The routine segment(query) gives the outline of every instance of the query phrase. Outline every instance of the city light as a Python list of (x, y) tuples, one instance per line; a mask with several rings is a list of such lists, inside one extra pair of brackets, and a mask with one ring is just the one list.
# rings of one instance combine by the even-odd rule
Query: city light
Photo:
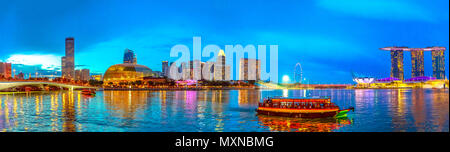
[(287, 83), (291, 80), (290, 79), (288, 75), (284, 75), (282, 78), (283, 83)]

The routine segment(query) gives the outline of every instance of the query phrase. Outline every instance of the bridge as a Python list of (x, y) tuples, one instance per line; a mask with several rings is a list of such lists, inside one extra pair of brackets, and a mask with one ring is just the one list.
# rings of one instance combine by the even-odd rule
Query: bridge
[(24, 86), (32, 86), (43, 87), (44, 85), (58, 87), (62, 88), (66, 88), (70, 90), (79, 89), (97, 89), (97, 87), (84, 86), (76, 85), (61, 83), (54, 82), (38, 81), (9, 81), (1, 82), (0, 80), (0, 90), (8, 89), (13, 88)]

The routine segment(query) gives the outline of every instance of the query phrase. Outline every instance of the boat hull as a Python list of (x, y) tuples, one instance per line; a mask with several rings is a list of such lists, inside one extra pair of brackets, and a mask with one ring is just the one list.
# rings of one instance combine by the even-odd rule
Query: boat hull
[(314, 110), (308, 109), (292, 109), (272, 108), (259, 108), (256, 110), (258, 114), (260, 114), (274, 116), (292, 117), (297, 118), (320, 118), (333, 117), (335, 116), (339, 113), (339, 109), (318, 109)]

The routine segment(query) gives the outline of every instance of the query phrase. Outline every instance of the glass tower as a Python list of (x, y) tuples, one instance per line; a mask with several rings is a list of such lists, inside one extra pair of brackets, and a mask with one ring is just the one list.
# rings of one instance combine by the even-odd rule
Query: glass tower
[(432, 50), (432, 59), (433, 73), (433, 77), (435, 77), (437, 79), (445, 79), (445, 58), (444, 53), (445, 49), (440, 49), (442, 50)]
[(391, 50), (391, 77), (398, 78), (398, 79), (403, 80), (404, 78), (403, 59), (403, 50)]
[(411, 76), (412, 78), (417, 77), (425, 76), (424, 75), (424, 51), (419, 49), (420, 50), (411, 50), (411, 59), (412, 67)]

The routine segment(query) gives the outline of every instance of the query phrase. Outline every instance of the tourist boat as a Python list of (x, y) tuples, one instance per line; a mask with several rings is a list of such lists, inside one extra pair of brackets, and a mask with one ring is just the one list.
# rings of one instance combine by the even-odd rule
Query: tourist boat
[(92, 96), (96, 94), (95, 90), (85, 89), (81, 91), (81, 94), (85, 95), (89, 95)]
[(346, 117), (348, 112), (351, 110), (354, 111), (354, 107), (350, 107), (347, 109), (340, 110), (338, 106), (333, 103), (331, 103), (331, 99), (328, 97), (305, 97), (299, 98), (277, 97), (271, 98), (265, 98), (261, 104), (260, 102), (256, 111), (259, 114), (278, 116), (292, 117), (299, 118), (316, 118), (335, 117), (337, 118), (342, 117)]

